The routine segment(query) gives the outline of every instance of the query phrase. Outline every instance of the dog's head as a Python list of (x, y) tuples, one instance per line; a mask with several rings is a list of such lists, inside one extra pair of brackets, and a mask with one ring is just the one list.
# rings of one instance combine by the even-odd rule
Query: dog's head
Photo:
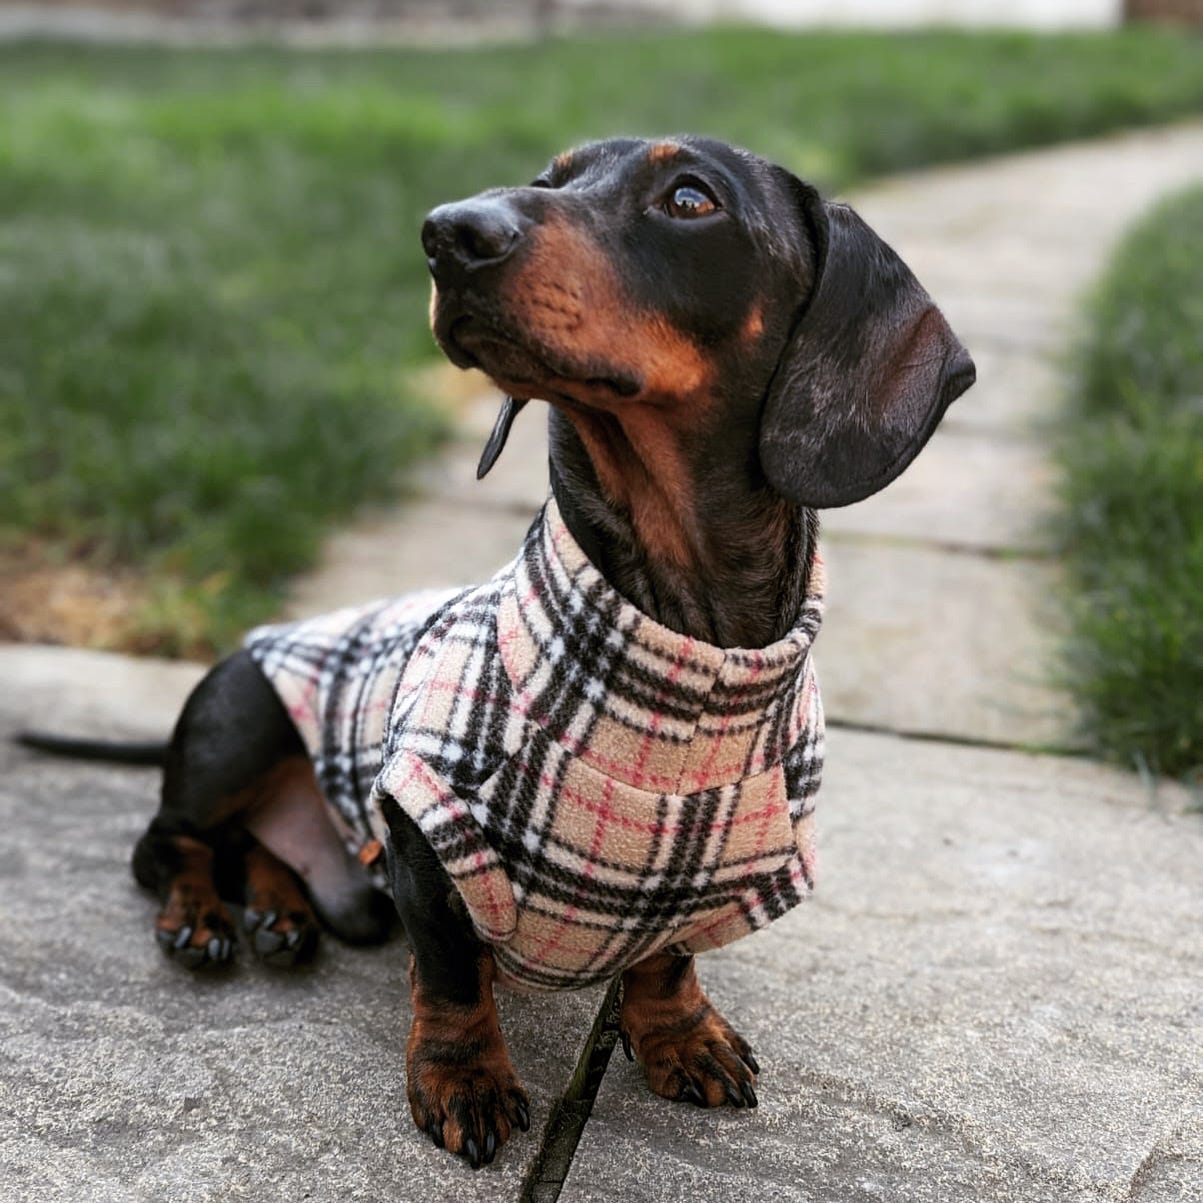
[[(512, 398), (616, 412), (642, 403), (672, 413), (676, 422), (704, 426), (719, 407), (734, 408), (758, 425), (759, 464), (770, 486), (797, 504), (819, 508), (850, 504), (884, 487), (906, 467), (931, 435), (945, 409), (974, 382), (974, 365), (937, 308), (902, 261), (848, 206), (825, 203), (810, 185), (751, 154), (712, 140), (691, 137), (653, 142), (616, 138), (561, 155), (529, 187), (498, 189), (432, 211), (421, 234), (435, 283), (431, 323), (438, 343), (455, 364), (480, 367)], [(517, 406), (508, 402), (486, 457), (497, 455)]]

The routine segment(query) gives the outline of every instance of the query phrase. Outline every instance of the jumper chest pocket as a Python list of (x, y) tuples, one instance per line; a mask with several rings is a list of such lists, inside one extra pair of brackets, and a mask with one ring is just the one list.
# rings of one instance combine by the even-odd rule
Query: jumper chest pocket
[(637, 789), (602, 773), (530, 723), (522, 749), (481, 786), (470, 810), (478, 814), (485, 838), (504, 864), (518, 910), (516, 942), (546, 950), (560, 961), (592, 964), (625, 935), (645, 939), (671, 935), (740, 900), (751, 880), (777, 872), (797, 855), (782, 768), (778, 766), (743, 781), (683, 796)]

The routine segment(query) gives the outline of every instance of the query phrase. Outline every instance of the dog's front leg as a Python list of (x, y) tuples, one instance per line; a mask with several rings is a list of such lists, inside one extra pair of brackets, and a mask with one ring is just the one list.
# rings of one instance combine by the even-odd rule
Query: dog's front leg
[(698, 983), (693, 956), (655, 954), (624, 972), (620, 1031), (628, 1056), (639, 1061), (651, 1089), (663, 1097), (713, 1107), (728, 1103), (734, 1107), (758, 1106), (754, 1086), (759, 1068), (748, 1044), (714, 1008)]
[(449, 877), (412, 819), (390, 798), (382, 808), (392, 836), (386, 848), (393, 893), (411, 951), (412, 1024), (407, 1044), (408, 1097), (414, 1122), (437, 1146), (465, 1158), (474, 1169), (491, 1161), (514, 1127), (526, 1131), (530, 1124), (529, 1100), (513, 1068), (501, 1030), (493, 992), (495, 967), (492, 955), (475, 934)]

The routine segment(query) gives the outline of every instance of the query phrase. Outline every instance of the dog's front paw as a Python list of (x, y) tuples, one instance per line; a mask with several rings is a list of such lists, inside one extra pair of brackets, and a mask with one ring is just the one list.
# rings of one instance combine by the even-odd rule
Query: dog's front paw
[(232, 957), (235, 936), (233, 924), (216, 893), (190, 889), (186, 884), (173, 889), (165, 907), (156, 920), (155, 934), (160, 947), (175, 962), (189, 969), (225, 965)]
[(527, 1132), (530, 1125), (530, 1104), (511, 1063), (499, 1032), (496, 1041), (469, 1041), (453, 1044), (437, 1039), (411, 1040), (408, 1052), (408, 1096), (415, 1125), (429, 1136), (435, 1145), (463, 1158), (475, 1169), (491, 1162), (514, 1128)]
[(263, 964), (277, 968), (287, 968), (311, 959), (317, 947), (320, 932), (309, 909), (281, 912), (275, 909), (262, 910), (247, 907), (243, 915), (243, 930), (254, 953)]
[(624, 972), (620, 1026), (623, 1045), (629, 1059), (638, 1059), (651, 1090), (663, 1097), (713, 1108), (725, 1104), (737, 1107), (757, 1107), (755, 1084), (759, 1068), (748, 1044), (713, 1007), (697, 981), (692, 957), (658, 953)]
[(650, 1088), (658, 1095), (673, 1100), (691, 1102), (699, 1106), (714, 1107), (728, 1104), (734, 1107), (757, 1107), (758, 1099), (754, 1088), (759, 1067), (747, 1042), (707, 1003), (707, 1013), (696, 1017), (696, 1021), (683, 1032), (675, 1022), (634, 1032), (624, 1027), (622, 1033), (624, 1048), (631, 1059), (638, 1059)]

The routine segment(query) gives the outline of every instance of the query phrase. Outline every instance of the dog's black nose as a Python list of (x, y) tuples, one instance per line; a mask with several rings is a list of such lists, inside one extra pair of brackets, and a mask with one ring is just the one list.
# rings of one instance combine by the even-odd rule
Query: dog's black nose
[(431, 272), (437, 279), (500, 262), (510, 254), (521, 237), (525, 224), (503, 198), (491, 197), (447, 204), (437, 208), (429, 214), (422, 228), (421, 238)]

